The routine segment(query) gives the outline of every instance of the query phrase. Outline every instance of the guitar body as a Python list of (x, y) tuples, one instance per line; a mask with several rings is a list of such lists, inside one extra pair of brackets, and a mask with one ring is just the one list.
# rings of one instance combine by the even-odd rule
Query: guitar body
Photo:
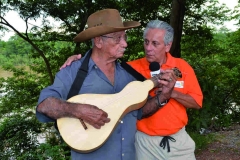
[(69, 99), (68, 102), (94, 105), (108, 113), (108, 117), (110, 118), (110, 122), (105, 124), (101, 129), (96, 129), (90, 125), (86, 123), (87, 129), (85, 130), (82, 125), (79, 119), (66, 117), (57, 119), (57, 123), (59, 131), (64, 141), (74, 150), (82, 153), (86, 153), (91, 152), (101, 147), (111, 134), (122, 118), (128, 113), (134, 110), (141, 108), (145, 103), (147, 99), (149, 90), (150, 90), (154, 87), (154, 83), (150, 80), (147, 80), (143, 82), (138, 81), (134, 81), (125, 86), (121, 92), (114, 94), (83, 94), (75, 96)]

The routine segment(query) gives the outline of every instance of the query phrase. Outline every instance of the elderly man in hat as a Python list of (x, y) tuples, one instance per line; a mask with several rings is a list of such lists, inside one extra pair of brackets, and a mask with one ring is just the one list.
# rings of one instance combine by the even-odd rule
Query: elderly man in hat
[[(115, 60), (122, 57), (127, 46), (125, 30), (140, 26), (139, 22), (132, 21), (126, 22), (122, 22), (119, 12), (114, 9), (106, 9), (94, 13), (87, 19), (88, 28), (77, 35), (73, 40), (77, 42), (82, 42), (86, 40), (92, 39), (93, 45), (92, 49), (87, 52), (85, 56), (80, 60), (73, 62), (72, 65), (65, 68), (58, 72), (55, 77), (54, 83), (42, 90), (38, 102), (36, 115), (39, 121), (44, 122), (52, 122), (63, 117), (71, 117), (82, 120), (97, 129), (99, 129), (111, 120), (106, 112), (93, 105), (87, 104), (65, 102), (69, 96), (72, 86), (76, 79), (77, 73), (82, 65), (84, 60), (88, 56), (90, 56), (87, 73), (80, 89), (77, 94), (91, 93), (102, 94), (112, 94), (120, 92), (128, 83), (136, 79), (120, 66), (120, 64)], [(121, 123), (117, 124), (114, 130), (104, 144), (99, 148), (89, 153), (81, 153), (71, 149), (71, 156), (73, 160), (122, 160), (135, 160), (135, 154), (134, 139), (136, 131), (136, 124), (138, 111), (131, 111), (124, 116), (121, 120)], [(150, 99), (144, 106), (145, 109), (143, 114), (151, 113), (151, 107), (158, 107), (159, 102), (162, 102), (171, 97), (170, 96), (174, 85), (176, 81), (173, 71), (170, 70), (160, 77), (163, 79), (171, 79), (171, 81), (161, 80), (157, 80), (158, 83), (163, 85), (162, 96), (156, 97), (159, 99)], [(71, 131), (69, 131), (69, 135), (71, 135)]]

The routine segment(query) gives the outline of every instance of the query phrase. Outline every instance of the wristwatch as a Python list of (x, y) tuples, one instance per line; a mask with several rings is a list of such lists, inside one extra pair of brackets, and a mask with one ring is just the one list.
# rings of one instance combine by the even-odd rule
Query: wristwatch
[(166, 100), (160, 103), (161, 108), (162, 107), (169, 102), (167, 101), (169, 100)]
[(162, 102), (160, 102), (159, 98), (159, 94), (156, 95), (157, 103), (158, 108), (162, 108), (164, 105), (168, 103), (168, 100), (166, 100)]

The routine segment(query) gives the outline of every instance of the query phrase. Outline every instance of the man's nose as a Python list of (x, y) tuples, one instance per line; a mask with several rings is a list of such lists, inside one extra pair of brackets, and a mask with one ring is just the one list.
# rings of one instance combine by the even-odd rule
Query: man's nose
[(146, 50), (152, 50), (152, 45), (150, 44), (146, 44), (144, 45)]
[(127, 41), (125, 39), (121, 39), (120, 44), (121, 42), (121, 46), (126, 48), (127, 46)]

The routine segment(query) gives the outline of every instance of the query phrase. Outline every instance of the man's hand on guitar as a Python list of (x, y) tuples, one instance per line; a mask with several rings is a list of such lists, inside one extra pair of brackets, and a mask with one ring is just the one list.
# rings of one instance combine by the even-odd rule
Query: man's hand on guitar
[(81, 109), (79, 115), (77, 115), (77, 117), (81, 117), (81, 119), (82, 119), (86, 122), (91, 125), (95, 128), (99, 129), (107, 123), (111, 121), (110, 120), (108, 117), (108, 114), (104, 111), (96, 107), (96, 106), (85, 104), (86, 105), (81, 105)]

